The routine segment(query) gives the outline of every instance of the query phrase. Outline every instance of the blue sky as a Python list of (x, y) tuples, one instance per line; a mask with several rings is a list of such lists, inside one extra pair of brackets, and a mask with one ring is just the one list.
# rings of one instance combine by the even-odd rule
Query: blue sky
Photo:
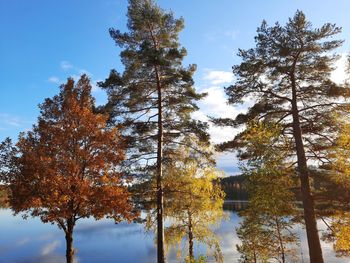
[[(120, 49), (116, 47), (108, 33), (110, 26), (126, 31), (126, 20), (127, 0), (62, 0), (58, 1), (40, 0), (0, 0), (0, 141), (8, 136), (15, 139), (19, 132), (30, 128), (35, 122), (39, 112), (37, 105), (47, 97), (51, 97), (58, 92), (58, 86), (65, 81), (67, 77), (88, 73), (94, 82), (104, 79), (112, 68), (122, 71), (119, 55)], [(264, 18), (270, 25), (279, 20), (283, 25), (298, 9), (303, 11), (314, 26), (319, 26), (326, 22), (331, 22), (343, 27), (343, 32), (339, 37), (347, 40), (339, 52), (344, 53), (349, 52), (350, 34), (350, 24), (349, 19), (350, 1), (344, 0), (327, 1), (323, 0), (292, 0), (288, 1), (266, 0), (175, 0), (158, 0), (159, 5), (166, 9), (171, 9), (177, 17), (182, 16), (185, 20), (185, 28), (181, 35), (181, 43), (189, 52), (184, 64), (197, 63), (198, 69), (195, 78), (197, 88), (209, 92), (211, 96), (200, 104), (201, 110), (197, 117), (204, 118), (206, 114), (217, 115), (233, 115), (240, 109), (229, 108), (226, 104), (222, 88), (234, 80), (230, 72), (231, 66), (240, 61), (236, 56), (238, 48), (248, 48), (253, 46), (256, 29)], [(222, 130), (211, 127), (211, 133), (215, 142), (221, 141), (233, 134), (231, 129)], [(219, 166), (232, 173), (232, 155), (219, 159)], [(103, 103), (105, 96), (99, 89), (95, 88), (94, 93), (98, 103)]]

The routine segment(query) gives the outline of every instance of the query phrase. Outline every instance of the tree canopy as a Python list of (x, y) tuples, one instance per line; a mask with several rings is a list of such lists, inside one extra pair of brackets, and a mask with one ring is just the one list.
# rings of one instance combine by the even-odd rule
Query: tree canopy
[(130, 197), (118, 167), (124, 156), (124, 143), (117, 128), (107, 128), (107, 115), (93, 113), (94, 101), (91, 95), (91, 86), (87, 77), (84, 74), (76, 84), (73, 79), (68, 79), (67, 83), (61, 86), (59, 95), (46, 99), (44, 103), (40, 105), (40, 115), (37, 125), (34, 125), (32, 130), (20, 135), (16, 146), (12, 148), (4, 178), (10, 189), (9, 201), (12, 208), (16, 213), (23, 212), (27, 215), (38, 216), (44, 222), (56, 223), (66, 233), (67, 249), (67, 261), (71, 263), (73, 254), (72, 247), (72, 236), (75, 223), (81, 218), (93, 217), (98, 220), (106, 216), (118, 222), (125, 219), (131, 221), (135, 216)]
[(202, 145), (209, 145), (209, 136), (206, 131), (207, 124), (192, 119), (191, 114), (198, 109), (196, 102), (206, 94), (197, 93), (193, 86), (192, 76), (196, 69), (196, 65), (183, 66), (182, 62), (186, 54), (186, 49), (180, 46), (178, 36), (184, 25), (183, 18), (176, 19), (173, 14), (162, 9), (152, 0), (129, 0), (127, 32), (123, 33), (116, 29), (110, 29), (110, 35), (119, 47), (123, 49), (120, 55), (125, 68), (122, 75), (113, 69), (108, 78), (100, 85), (108, 92), (108, 104), (102, 109), (110, 113), (110, 119), (122, 128), (123, 134), (127, 139), (128, 151), (124, 166), (128, 170), (141, 172), (144, 176), (155, 176), (157, 181), (157, 195), (158, 229), (157, 233), (158, 246), (157, 250), (158, 256), (158, 262), (165, 262), (163, 214), (164, 214), (162, 177), (163, 177), (163, 165), (167, 160), (169, 153), (173, 152), (189, 136), (195, 136)]
[[(342, 29), (333, 24), (327, 23), (319, 28), (313, 28), (302, 11), (297, 11), (293, 18), (289, 19), (284, 27), (277, 23), (272, 26), (268, 26), (265, 20), (259, 28), (255, 37), (256, 47), (246, 50), (239, 50), (238, 55), (243, 61), (232, 69), (237, 79), (234, 85), (225, 88), (229, 103), (233, 105), (241, 103), (246, 99), (252, 100), (253, 104), (246, 113), (240, 114), (234, 119), (217, 119), (213, 121), (217, 124), (224, 126), (228, 125), (236, 127), (246, 124), (250, 121), (256, 120), (278, 124), (281, 128), (280, 142), (290, 141), (290, 151), (284, 157), (293, 161), (299, 175), (310, 256), (311, 262), (323, 262), (322, 253), (316, 224), (314, 204), (309, 178), (310, 170), (308, 163), (312, 162), (320, 167), (328, 162), (326, 150), (334, 143), (334, 136), (338, 127), (332, 116), (335, 112), (344, 111), (348, 103), (349, 89), (345, 86), (338, 85), (331, 81), (330, 75), (334, 68), (334, 63), (339, 57), (332, 52), (342, 45), (343, 41), (333, 39)], [(219, 145), (220, 150), (228, 150), (240, 147), (244, 148), (245, 142), (244, 137), (246, 129), (232, 140)]]

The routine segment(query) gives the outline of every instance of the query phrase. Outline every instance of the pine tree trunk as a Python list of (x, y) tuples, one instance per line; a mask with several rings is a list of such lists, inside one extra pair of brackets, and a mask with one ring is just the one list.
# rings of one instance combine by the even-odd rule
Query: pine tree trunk
[(313, 197), (312, 197), (309, 179), (309, 174), (305, 152), (302, 138), (302, 134), (300, 124), (298, 108), (297, 104), (296, 85), (294, 75), (293, 73), (291, 78), (292, 86), (292, 105), (293, 127), (293, 134), (295, 142), (296, 151), (297, 155), (298, 171), (300, 179), (301, 185), (301, 189), (302, 199), (304, 211), (304, 217), (306, 228), (309, 251), (310, 261), (312, 263), (324, 263), (323, 259), (319, 236), (317, 226), (314, 204)]
[(162, 174), (163, 145), (163, 131), (162, 108), (162, 93), (160, 80), (159, 73), (157, 67), (156, 68), (157, 87), (158, 97), (158, 138), (157, 155), (157, 263), (165, 263), (165, 259), (164, 236), (163, 213), (164, 208), (163, 199)]
[[(165, 263), (165, 258), (164, 235), (164, 225), (163, 212), (164, 208), (162, 178), (162, 172), (163, 150), (163, 122), (162, 115), (163, 111), (162, 104), (162, 87), (160, 74), (159, 69), (157, 65), (154, 66), (157, 89), (157, 100), (158, 118), (157, 123), (158, 127), (157, 142), (157, 169), (156, 173), (157, 191), (157, 263)], [(153, 32), (153, 29), (150, 25), (149, 32), (153, 41), (154, 49), (158, 51), (159, 47), (158, 42)]]
[(73, 263), (74, 254), (73, 243), (73, 231), (74, 223), (70, 220), (68, 220), (67, 225), (67, 229), (65, 234), (66, 244), (66, 259), (67, 263)]
[(194, 246), (193, 237), (193, 230), (192, 221), (192, 217), (189, 211), (188, 214), (188, 229), (189, 245), (189, 258), (191, 263), (194, 262), (194, 253), (193, 244)]

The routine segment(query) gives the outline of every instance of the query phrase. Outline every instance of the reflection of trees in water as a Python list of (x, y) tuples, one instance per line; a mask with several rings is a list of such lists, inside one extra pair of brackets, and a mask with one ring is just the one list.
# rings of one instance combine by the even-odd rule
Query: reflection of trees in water
[(223, 208), (225, 211), (229, 211), (238, 212), (244, 210), (248, 207), (248, 202), (246, 201), (227, 200), (226, 200), (225, 200), (223, 204)]
[(229, 200), (248, 200), (248, 195), (247, 191), (244, 186), (244, 179), (245, 179), (243, 175), (232, 175), (234, 176), (229, 176), (221, 179), (220, 181), (222, 189), (225, 193), (225, 198)]
[[(262, 184), (254, 187), (256, 192), (252, 196), (248, 208), (240, 213), (244, 220), (237, 229), (237, 234), (243, 244), (237, 245), (237, 249), (241, 254), (242, 262), (270, 262), (275, 259), (278, 262), (291, 262), (295, 255), (295, 245), (297, 241), (297, 237), (293, 230), (295, 223), (296, 210), (289, 198), (287, 192), (274, 190), (267, 191), (266, 186)], [(261, 191), (266, 191), (266, 192), (265, 197)], [(278, 184), (277, 177), (274, 183)]]
[[(168, 249), (172, 247), (178, 252), (178, 256), (185, 259), (186, 262), (204, 262), (209, 255), (214, 256), (216, 262), (222, 262), (223, 260), (218, 238), (214, 232), (214, 228), (218, 225), (224, 217), (223, 206), (223, 202), (224, 194), (219, 185), (214, 181), (218, 178), (218, 173), (215, 168), (206, 166), (204, 167), (193, 159), (185, 156), (183, 160), (168, 163), (164, 179), (165, 198), (164, 202), (165, 206), (165, 213), (168, 219), (168, 223), (165, 229), (165, 238)], [(196, 258), (194, 248), (195, 243), (205, 244), (208, 256), (200, 255)], [(151, 227), (153, 218), (149, 216), (148, 226)]]
[(333, 148), (329, 149), (327, 153), (327, 157), (331, 161), (329, 165), (325, 166), (326, 171), (315, 171), (313, 175), (316, 187), (316, 198), (321, 219), (327, 228), (322, 235), (323, 240), (333, 243), (333, 248), (337, 256), (350, 256), (350, 198), (350, 179), (349, 175), (350, 171), (350, 126), (348, 114), (343, 115), (337, 115), (337, 123), (339, 128), (339, 132)]
[(316, 197), (318, 200), (318, 207), (321, 221), (326, 225), (326, 229), (322, 234), (322, 239), (327, 242), (333, 243), (333, 249), (338, 257), (350, 257), (350, 207), (349, 203), (350, 191), (350, 181), (344, 174), (328, 175), (323, 175), (317, 174), (318, 191)]
[(283, 217), (264, 214), (255, 210), (247, 209), (243, 217), (243, 221), (237, 229), (237, 234), (243, 244), (237, 245), (237, 249), (241, 254), (241, 262), (271, 262), (271, 260), (279, 262), (291, 262), (295, 257), (297, 237), (292, 228), (294, 222), (288, 217)]
[(293, 231), (293, 227), (296, 221), (297, 215), (297, 210), (295, 204), (295, 196), (291, 189), (295, 188), (294, 171), (289, 164), (285, 162), (285, 149), (289, 149), (284, 141), (279, 140), (279, 130), (277, 125), (266, 123), (253, 122), (247, 126), (247, 131), (243, 136), (247, 143), (245, 153), (249, 160), (243, 168), (246, 178), (245, 186), (249, 194), (249, 203), (248, 208), (239, 214), (244, 218), (240, 225), (236, 230), (239, 237), (242, 243), (237, 245), (237, 249), (241, 254), (241, 262), (290, 262), (293, 260), (297, 238), (296, 234)]
[[(186, 262), (196, 262), (194, 254), (194, 243), (195, 241), (206, 245), (214, 256), (217, 262), (222, 262), (222, 255), (218, 239), (212, 229), (214, 225), (218, 225), (223, 217), (223, 193), (218, 184), (213, 184), (213, 180), (217, 178), (217, 173), (214, 168), (200, 168), (198, 164), (192, 161), (187, 161), (180, 167), (176, 165), (172, 166), (168, 175), (168, 188), (173, 190), (169, 192), (166, 204), (166, 214), (171, 217), (170, 225), (166, 229), (166, 241), (169, 246), (177, 247), (180, 254), (182, 250), (180, 246), (183, 239), (187, 239), (188, 254), (186, 258)], [(202, 259), (198, 258), (198, 261), (203, 260), (203, 256)]]
[(343, 256), (350, 257), (350, 212), (345, 212), (343, 213), (339, 213), (330, 217), (326, 219), (322, 219), (324, 223), (325, 223), (327, 227), (326, 231), (323, 232), (322, 239), (327, 242), (333, 242), (333, 248), (335, 252), (337, 257), (345, 257)]

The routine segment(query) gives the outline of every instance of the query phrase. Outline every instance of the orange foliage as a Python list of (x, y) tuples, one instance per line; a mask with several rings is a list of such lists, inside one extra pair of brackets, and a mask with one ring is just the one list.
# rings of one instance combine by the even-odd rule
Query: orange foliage
[(92, 217), (99, 219), (106, 216), (118, 222), (124, 219), (131, 221), (135, 216), (129, 194), (118, 170), (118, 166), (124, 158), (123, 143), (117, 129), (107, 127), (107, 116), (93, 112), (94, 101), (91, 95), (91, 86), (88, 79), (85, 75), (75, 84), (71, 78), (62, 86), (59, 94), (51, 99), (46, 99), (44, 103), (40, 105), (41, 112), (37, 125), (33, 126), (33, 131), (21, 134), (17, 146), (17, 153), (14, 159), (15, 166), (8, 181), (11, 191), (10, 202), (15, 212), (26, 211), (28, 215), (39, 216), (43, 222), (55, 222), (67, 232), (68, 224), (74, 224), (79, 218)]

